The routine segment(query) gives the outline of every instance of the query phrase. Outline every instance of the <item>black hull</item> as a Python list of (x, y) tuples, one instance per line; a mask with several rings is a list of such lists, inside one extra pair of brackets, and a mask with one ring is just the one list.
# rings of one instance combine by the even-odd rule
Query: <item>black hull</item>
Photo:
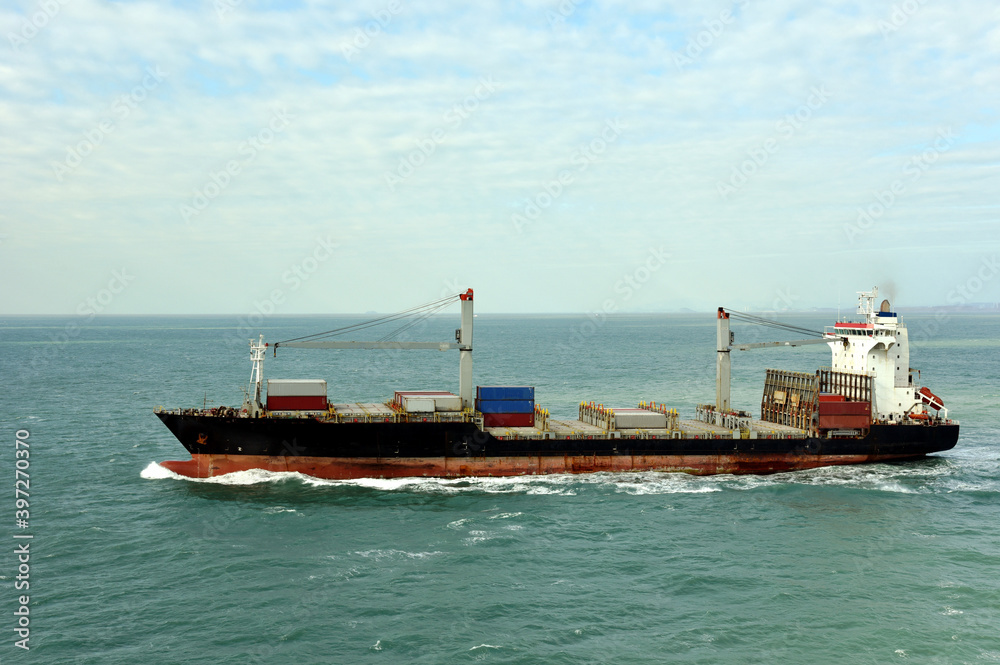
[(169, 462), (164, 464), (180, 473), (201, 477), (252, 468), (301, 471), (322, 477), (339, 478), (417, 475), (446, 476), (576, 472), (603, 470), (678, 470), (696, 473), (766, 473), (829, 465), (918, 458), (955, 447), (960, 427), (956, 424), (873, 425), (864, 437), (832, 438), (582, 438), (536, 439), (498, 438), (468, 422), (331, 423), (309, 418), (243, 418), (161, 412), (157, 415), (192, 455), (193, 462)]

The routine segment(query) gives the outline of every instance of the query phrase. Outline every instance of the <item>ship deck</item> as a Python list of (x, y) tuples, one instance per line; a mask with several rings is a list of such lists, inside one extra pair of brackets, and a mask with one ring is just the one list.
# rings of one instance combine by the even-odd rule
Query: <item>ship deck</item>
[[(622, 429), (610, 430), (576, 419), (557, 419), (549, 417), (546, 427), (488, 427), (483, 430), (497, 438), (510, 439), (661, 439), (668, 438), (685, 439), (708, 438), (808, 438), (808, 431), (799, 428), (753, 419), (749, 431), (736, 430), (696, 420), (678, 420), (674, 429)], [(271, 418), (294, 418), (311, 417), (327, 422), (473, 422), (473, 417), (467, 412), (401, 413), (384, 403), (330, 403), (328, 411), (272, 411), (267, 414)]]
[(501, 427), (485, 428), (485, 431), (498, 438), (572, 439), (585, 438), (680, 438), (684, 439), (697, 438), (805, 438), (809, 435), (806, 430), (784, 425), (757, 420), (752, 421), (751, 433), (747, 433), (695, 420), (679, 420), (677, 429), (639, 429), (609, 430), (577, 420), (565, 420), (549, 419), (547, 431), (534, 427)]
[[(807, 438), (807, 430), (760, 420), (752, 420), (750, 432), (743, 432), (695, 420), (678, 420), (676, 429), (630, 429), (610, 430), (578, 420), (549, 418), (547, 429), (536, 427), (495, 427), (483, 428), (487, 433), (499, 438), (538, 439), (625, 438), (765, 438), (769, 437), (788, 438)], [(466, 420), (466, 414), (455, 412), (442, 412), (423, 414), (401, 414), (383, 403), (331, 403), (328, 417), (333, 421), (346, 422), (387, 422), (402, 417), (410, 421), (423, 419), (441, 421)], [(271, 414), (277, 417), (298, 415), (293, 412)]]

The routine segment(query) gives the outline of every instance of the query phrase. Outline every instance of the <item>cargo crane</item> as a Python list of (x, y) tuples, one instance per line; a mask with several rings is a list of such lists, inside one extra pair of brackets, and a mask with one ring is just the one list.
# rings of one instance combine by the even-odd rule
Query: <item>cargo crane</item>
[[(469, 288), (466, 292), (450, 296), (401, 312), (333, 330), (275, 343), (272, 348), (275, 357), (278, 347), (322, 349), (382, 349), (460, 351), (460, 395), (463, 409), (473, 408), (475, 394), (473, 382), (472, 352), (473, 348), (473, 289)], [(453, 303), (456, 297), (461, 301), (461, 328), (455, 329), (455, 342), (409, 342), (388, 340), (392, 336), (400, 333)], [(267, 411), (262, 403), (263, 361), (268, 344), (264, 343), (262, 334), (256, 344), (251, 340), (251, 354), (252, 366), (250, 384), (244, 404), (244, 412), (256, 418)], [(415, 318), (377, 341), (354, 341), (332, 340), (326, 338), (340, 335), (393, 321), (408, 319)]]
[[(792, 347), (830, 342), (836, 336), (831, 336), (804, 328), (774, 321), (764, 318), (735, 312), (719, 306), (717, 313), (717, 379), (716, 383), (715, 424), (723, 425), (724, 414), (732, 412), (731, 403), (731, 365), (730, 352), (734, 349), (742, 351), (746, 350), (784, 346)], [(790, 331), (822, 335), (821, 337), (787, 341), (766, 342), (743, 344), (734, 344), (734, 334), (730, 328), (730, 319), (733, 315), (740, 320)]]

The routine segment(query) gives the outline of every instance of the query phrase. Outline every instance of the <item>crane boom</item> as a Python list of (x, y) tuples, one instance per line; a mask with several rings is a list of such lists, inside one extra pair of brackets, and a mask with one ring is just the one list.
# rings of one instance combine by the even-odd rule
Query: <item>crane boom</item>
[(733, 345), (730, 348), (743, 351), (760, 348), (765, 348), (781, 346), (787, 346), (791, 347), (822, 343), (828, 343), (833, 338), (824, 337), (822, 338), (816, 338), (800, 340), (768, 342)]
[[(311, 349), (381, 349), (438, 350), (442, 351), (458, 350), (460, 355), (459, 382), (459, 394), (462, 400), (463, 408), (473, 408), (475, 401), (475, 387), (473, 383), (472, 361), (473, 339), (473, 291), (470, 287), (466, 292), (456, 295), (461, 303), (461, 327), (455, 331), (455, 341), (439, 342), (369, 341), (348, 341), (308, 339), (332, 333), (340, 333), (345, 328), (277, 343), (273, 345), (274, 355), (279, 347)], [(416, 309), (425, 309), (432, 305), (438, 308), (453, 297), (449, 297)], [(389, 320), (401, 318), (402, 313), (380, 319)], [(363, 327), (370, 327), (373, 322), (364, 322)], [(265, 348), (261, 337), (260, 348)], [(356, 329), (362, 326), (348, 326)], [(412, 315), (413, 310), (406, 310)]]
[(471, 351), (471, 345), (449, 342), (411, 342), (389, 341), (301, 341), (299, 342), (285, 342), (280, 344), (280, 347), (316, 349), (406, 349), (449, 350), (454, 349)]

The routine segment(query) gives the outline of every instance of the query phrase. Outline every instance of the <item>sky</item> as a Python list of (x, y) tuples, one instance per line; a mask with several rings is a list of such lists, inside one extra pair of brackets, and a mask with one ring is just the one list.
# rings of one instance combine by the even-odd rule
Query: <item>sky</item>
[(479, 313), (712, 311), (718, 305), (766, 312), (853, 304), (857, 293), (878, 284), (899, 308), (1000, 302), (1000, 4), (972, 0), (625, 2), (530, 0), (516, 4), (383, 0), (352, 2), (30, 0), (4, 3), (0, 23), (0, 314), (276, 314), (396, 311), (472, 287)]

